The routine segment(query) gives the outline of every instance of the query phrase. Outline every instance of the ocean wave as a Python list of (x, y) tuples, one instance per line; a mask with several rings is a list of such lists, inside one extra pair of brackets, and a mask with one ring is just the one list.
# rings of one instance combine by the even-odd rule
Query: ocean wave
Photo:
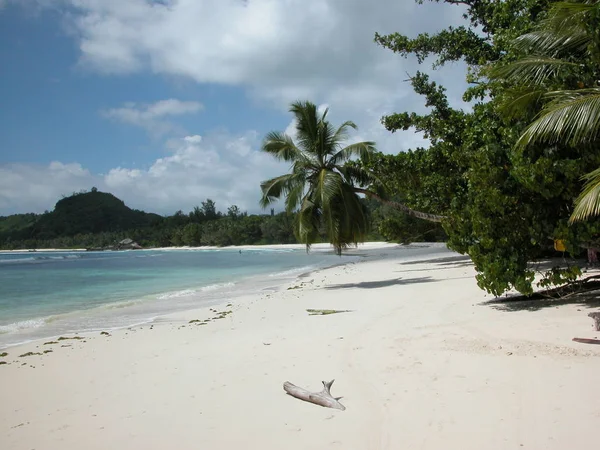
[(235, 282), (229, 282), (225, 283), (215, 284), (205, 286), (200, 289), (202, 292), (216, 290), (222, 288), (235, 286)]
[(1, 259), (0, 264), (18, 264), (37, 263), (50, 261), (61, 260), (72, 260), (79, 259), (83, 256), (74, 254), (68, 254), (70, 255), (48, 256), (34, 256), (19, 258)]
[(37, 259), (43, 260), (46, 259), (54, 260), (71, 259), (79, 259), (83, 256), (80, 255), (74, 254), (68, 254), (70, 255), (58, 256), (38, 257)]
[(31, 257), (27, 258), (16, 258), (6, 259), (0, 260), (0, 264), (18, 263), (35, 262), (35, 258)]
[(0, 334), (4, 334), (17, 332), (23, 330), (33, 329), (38, 328), (46, 324), (46, 319), (42, 318), (37, 319), (33, 319), (15, 322), (10, 324), (4, 325), (0, 325)]
[(298, 252), (298, 250), (296, 249), (282, 248), (266, 248), (262, 249), (258, 248), (244, 248), (240, 249), (242, 252), (255, 253), (291, 253)]
[(189, 289), (185, 289), (187, 290), (176, 291), (174, 292), (170, 292), (158, 295), (156, 298), (160, 300), (189, 296), (195, 294), (197, 291)]
[(225, 288), (235, 286), (235, 282), (229, 282), (225, 283), (218, 283), (209, 285), (196, 289), (186, 289), (178, 291), (164, 293), (157, 296), (156, 298), (160, 300), (192, 296), (200, 292), (207, 292)]
[(105, 304), (100, 306), (100, 309), (107, 309), (109, 310), (126, 308), (129, 307), (134, 306), (141, 303), (143, 301), (141, 300), (124, 300), (126, 301), (122, 301), (110, 303)]
[(310, 266), (306, 266), (290, 269), (285, 271), (272, 273), (267, 276), (271, 277), (275, 277), (293, 275), (300, 273), (308, 272), (313, 271), (318, 269), (320, 267), (317, 265), (308, 265)]

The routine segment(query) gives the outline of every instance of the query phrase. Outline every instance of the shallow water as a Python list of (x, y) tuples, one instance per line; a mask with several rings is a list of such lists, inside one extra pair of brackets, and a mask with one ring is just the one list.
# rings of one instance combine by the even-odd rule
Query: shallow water
[(208, 305), (275, 286), (304, 272), (352, 260), (357, 257), (337, 257), (330, 252), (314, 251), (309, 254), (299, 249), (256, 248), (243, 250), (233, 249), (205, 250), (146, 250), (111, 252), (34, 252), (0, 253), (0, 347), (67, 332), (106, 329), (146, 322), (161, 314)]

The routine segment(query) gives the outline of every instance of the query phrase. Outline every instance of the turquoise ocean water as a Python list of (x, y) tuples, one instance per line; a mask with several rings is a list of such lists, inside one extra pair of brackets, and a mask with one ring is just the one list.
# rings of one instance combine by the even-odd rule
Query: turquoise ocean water
[(147, 322), (160, 315), (230, 300), (240, 295), (251, 294), (274, 288), (304, 272), (353, 260), (357, 257), (339, 257), (328, 251), (314, 251), (308, 254), (302, 249), (245, 248), (241, 253), (237, 249), (201, 250), (147, 250), (108, 252), (34, 252), (0, 253), (0, 347), (70, 332), (109, 329)]

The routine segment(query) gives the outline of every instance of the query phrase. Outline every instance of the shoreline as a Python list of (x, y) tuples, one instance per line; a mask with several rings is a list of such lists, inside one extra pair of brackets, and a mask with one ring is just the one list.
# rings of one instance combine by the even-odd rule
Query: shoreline
[[(59, 337), (64, 334), (73, 334), (82, 335), (103, 331), (111, 331), (150, 324), (172, 314), (193, 310), (199, 306), (174, 304), (171, 309), (150, 313), (145, 313), (144, 308), (151, 308), (158, 301), (170, 298), (191, 301), (197, 298), (205, 307), (217, 306), (226, 301), (217, 297), (222, 294), (238, 298), (247, 295), (244, 291), (249, 290), (254, 295), (258, 295), (265, 289), (280, 290), (293, 281), (320, 270), (352, 263), (354, 259), (343, 262), (336, 262), (307, 271), (298, 272), (302, 267), (272, 274), (267, 277), (263, 275), (254, 275), (244, 276), (235, 282), (223, 283), (171, 290), (133, 298), (124, 299), (120, 302), (104, 304), (90, 309), (75, 310), (41, 317), (34, 317), (3, 325), (3, 327), (15, 327), (16, 331), (0, 334), (0, 351)], [(79, 317), (82, 320), (95, 315), (113, 317), (115, 311), (122, 314), (136, 312), (137, 316), (131, 317), (130, 322), (102, 327), (73, 326), (68, 330), (61, 331), (45, 328), (59, 320)], [(348, 249), (344, 256), (360, 258), (375, 250), (396, 248), (397, 244), (375, 242), (362, 244), (355, 248)], [(289, 245), (252, 246), (225, 247), (220, 249), (237, 250), (258, 250), (266, 248), (276, 250), (293, 250), (304, 249), (303, 245), (291, 244)], [(172, 248), (170, 250), (208, 251), (219, 250), (219, 248), (198, 247)], [(313, 251), (318, 252), (328, 252), (332, 246), (328, 244), (317, 244)], [(161, 251), (165, 249), (147, 249), (147, 251)], [(193, 294), (179, 295), (187, 291)]]
[[(48, 450), (105, 449), (117, 442), (122, 449), (209, 448), (232, 450), (247, 447), (268, 450), (342, 449), (347, 450), (413, 448), (436, 450), (440, 448), (560, 450), (567, 448), (583, 448), (594, 442), (600, 417), (600, 407), (594, 400), (600, 392), (596, 379), (600, 369), (600, 346), (573, 343), (572, 337), (597, 338), (587, 314), (596, 303), (541, 303), (536, 306), (488, 302), (492, 298), (477, 287), (473, 265), (453, 252), (440, 248), (415, 257), (391, 247), (346, 265), (319, 270), (291, 282), (288, 289), (249, 295), (219, 306), (174, 313), (154, 323), (104, 334), (96, 333), (46, 344), (39, 342), (9, 349), (0, 366), (0, 386), (5, 386), (0, 405), (0, 430), (6, 447), (15, 450), (42, 448)], [(320, 380), (336, 379), (331, 393), (342, 398), (346, 411), (330, 410), (286, 396), (281, 386), (286, 380), (310, 391), (320, 391)], [(326, 315), (309, 315), (309, 309), (336, 311)]]
[[(216, 246), (186, 246), (154, 247), (144, 248), (137, 250), (126, 249), (120, 250), (96, 250), (99, 252), (109, 252), (116, 251), (120, 252), (129, 251), (162, 251), (185, 250), (236, 250), (269, 249), (305, 249), (305, 244), (257, 244), (253, 245), (227, 246), (220, 247)], [(74, 248), (70, 249), (64, 248), (48, 248), (46, 249), (16, 249), (12, 250), (4, 249), (0, 249), (0, 253), (33, 253), (56, 252), (87, 252), (87, 248)], [(384, 248), (390, 245), (403, 245), (401, 244), (391, 243), (383, 241), (373, 241), (359, 244), (358, 248), (366, 248), (370, 249), (379, 248)], [(330, 243), (316, 243), (311, 246), (311, 252), (313, 249), (320, 251), (333, 249)], [(441, 244), (445, 245), (445, 243), (430, 243), (433, 244)], [(357, 250), (352, 247), (347, 250)], [(424, 243), (414, 243), (418, 245)], [(409, 246), (414, 244), (407, 244)]]

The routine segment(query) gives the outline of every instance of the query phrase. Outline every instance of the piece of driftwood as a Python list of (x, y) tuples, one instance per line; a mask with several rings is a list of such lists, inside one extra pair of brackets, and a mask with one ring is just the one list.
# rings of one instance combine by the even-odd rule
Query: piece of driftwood
[(287, 381), (282, 385), (286, 393), (296, 398), (322, 406), (342, 410), (347, 409), (339, 401), (342, 397), (334, 398), (330, 392), (331, 387), (335, 380), (328, 382), (322, 381), (324, 387), (321, 392), (315, 393), (310, 392)]
[(572, 340), (579, 343), (596, 344), (600, 344), (600, 340), (596, 339), (582, 338), (573, 338)]
[(591, 317), (594, 321), (594, 326), (596, 331), (600, 331), (600, 312), (593, 312), (588, 314), (588, 317)]

